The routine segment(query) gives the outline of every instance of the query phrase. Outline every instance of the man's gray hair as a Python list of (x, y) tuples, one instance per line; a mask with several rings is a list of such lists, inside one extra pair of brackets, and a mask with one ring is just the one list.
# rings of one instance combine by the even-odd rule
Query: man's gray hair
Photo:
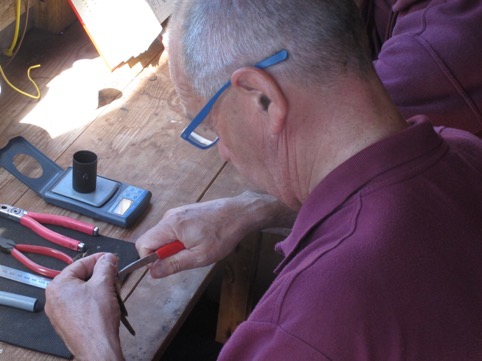
[(211, 97), (230, 77), (235, 70), (245, 65), (253, 65), (283, 49), (288, 50), (289, 59), (268, 71), (287, 77), (290, 81), (307, 86), (326, 85), (338, 75), (349, 73), (364, 77), (372, 69), (365, 31), (358, 9), (352, 0), (178, 0), (178, 5), (172, 20), (172, 32), (177, 34), (172, 38), (180, 41), (181, 57), (181, 64), (195, 91), (205, 98)]

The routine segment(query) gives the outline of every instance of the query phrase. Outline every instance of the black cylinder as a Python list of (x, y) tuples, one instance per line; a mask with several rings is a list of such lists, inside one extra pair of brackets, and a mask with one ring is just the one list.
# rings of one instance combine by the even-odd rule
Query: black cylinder
[(91, 151), (83, 150), (76, 152), (73, 156), (73, 169), (72, 182), (73, 188), (76, 192), (83, 193), (90, 193), (94, 192), (96, 188), (97, 172), (97, 155)]

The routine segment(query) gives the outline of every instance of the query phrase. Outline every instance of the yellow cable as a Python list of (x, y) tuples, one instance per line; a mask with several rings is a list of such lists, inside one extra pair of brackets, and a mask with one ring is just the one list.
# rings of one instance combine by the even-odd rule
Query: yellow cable
[(25, 92), (15, 87), (7, 78), (1, 66), (0, 67), (0, 73), (3, 77), (6, 82), (10, 87), (18, 92), (23, 95), (29, 97), (33, 99), (38, 99), (41, 97), (41, 93), (39, 88), (33, 79), (31, 78), (30, 73), (31, 69), (37, 68), (40, 67), (40, 64), (36, 65), (34, 65), (28, 68), (27, 73), (28, 78), (32, 83), (37, 91), (37, 95), (32, 95)]
[[(34, 86), (37, 92), (37, 95), (33, 95), (25, 92), (19, 89), (12, 84), (7, 78), (4, 72), (2, 67), (0, 65), (0, 73), (8, 85), (13, 89), (23, 95), (37, 100), (41, 97), (41, 93), (35, 81), (31, 78), (30, 73), (31, 69), (40, 67), (40, 64), (28, 67), (27, 74), (28, 78)], [(16, 15), (16, 23), (14, 37), (11, 45), (9, 49), (4, 49), (4, 54), (10, 57), (12, 57), (14, 53), (14, 50), (17, 44), (19, 33), (20, 24), (21, 8), (21, 0), (17, 0)], [(28, 0), (27, 3), (27, 8), (26, 10), (28, 15)], [(26, 23), (28, 19), (26, 16)]]
[(13, 56), (13, 52), (17, 44), (19, 32), (20, 25), (21, 7), (21, 0), (17, 0), (16, 13), (16, 21), (14, 37), (12, 41), (11, 45), (9, 49), (4, 49), (4, 54), (10, 57)]

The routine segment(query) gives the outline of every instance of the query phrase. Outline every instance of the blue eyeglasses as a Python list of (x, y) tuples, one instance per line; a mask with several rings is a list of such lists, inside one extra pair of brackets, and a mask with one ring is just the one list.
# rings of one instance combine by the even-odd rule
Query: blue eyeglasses
[[(214, 104), (221, 94), (231, 85), (231, 81), (229, 81), (221, 87), (201, 110), (194, 118), (181, 134), (181, 137), (193, 145), (201, 149), (207, 149), (215, 145), (219, 138), (212, 132), (209, 135), (209, 130), (203, 132), (202, 129), (198, 128), (203, 121), (207, 116), (211, 110)], [(288, 58), (288, 54), (287, 50), (282, 50), (253, 66), (261, 69), (266, 68), (282, 62)], [(202, 131), (195, 132), (197, 128)]]

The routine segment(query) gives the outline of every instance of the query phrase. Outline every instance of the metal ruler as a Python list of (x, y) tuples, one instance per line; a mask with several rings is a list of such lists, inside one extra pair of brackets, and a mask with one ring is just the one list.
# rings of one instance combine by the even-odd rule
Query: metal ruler
[(0, 266), (0, 277), (1, 277), (22, 283), (36, 287), (40, 288), (45, 289), (49, 283), (50, 283), (51, 279), (36, 275), (16, 269), (1, 265)]

